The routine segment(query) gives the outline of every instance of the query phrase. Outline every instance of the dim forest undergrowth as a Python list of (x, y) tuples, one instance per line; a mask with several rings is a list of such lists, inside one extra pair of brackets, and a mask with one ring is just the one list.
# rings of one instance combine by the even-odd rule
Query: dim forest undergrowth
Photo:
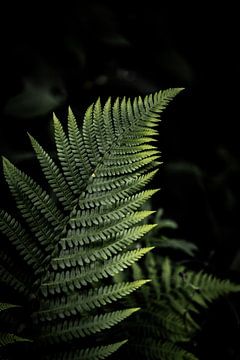
[(240, 290), (240, 286), (201, 271), (194, 271), (168, 255), (174, 252), (194, 257), (196, 246), (185, 241), (173, 239), (163, 236), (162, 229), (177, 226), (173, 221), (162, 219), (162, 210), (156, 212), (149, 206), (151, 197), (159, 190), (148, 188), (149, 184), (158, 171), (160, 154), (156, 144), (157, 128), (162, 112), (168, 104), (183, 89), (168, 89), (143, 98), (107, 100), (103, 106), (99, 99), (87, 109), (81, 128), (69, 107), (67, 133), (59, 120), (54, 116), (54, 131), (57, 156), (51, 157), (31, 134), (28, 135), (45, 178), (40, 185), (31, 177), (17, 168), (7, 159), (3, 157), (3, 173), (17, 207), (10, 213), (4, 210), (0, 211), (1, 248), (0, 278), (1, 282), (0, 327), (1, 359), (31, 358), (65, 360), (89, 359), (122, 358), (126, 356), (136, 356), (141, 359), (198, 359), (193, 343), (197, 340), (196, 335), (201, 329), (201, 310), (206, 311), (210, 303), (221, 296)]

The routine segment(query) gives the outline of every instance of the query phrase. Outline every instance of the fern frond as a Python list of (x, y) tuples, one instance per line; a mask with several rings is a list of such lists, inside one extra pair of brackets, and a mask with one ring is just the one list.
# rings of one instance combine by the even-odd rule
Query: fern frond
[(171, 292), (176, 293), (184, 299), (185, 297), (185, 302), (189, 304), (188, 306), (192, 305), (188, 303), (191, 302), (194, 310), (194, 304), (202, 306), (207, 307), (207, 303), (211, 302), (221, 296), (233, 292), (240, 292), (240, 285), (234, 285), (231, 281), (227, 280), (222, 280), (217, 278), (202, 271), (198, 272), (189, 271), (184, 266), (178, 266), (174, 268), (169, 259), (167, 258), (163, 260), (162, 269), (162, 277), (163, 283), (165, 287), (165, 292)]
[[(193, 292), (192, 299), (193, 302), (197, 302), (200, 305), (204, 306), (204, 300), (207, 302), (211, 302), (223, 295), (228, 294), (234, 292), (240, 292), (240, 285), (233, 284), (230, 280), (221, 280), (210, 274), (205, 273), (202, 271), (198, 273), (193, 272), (189, 271), (185, 274), (185, 287), (189, 287)], [(200, 301), (200, 296), (202, 298)]]
[(148, 339), (141, 341), (141, 344), (138, 344), (137, 347), (138, 351), (144, 355), (146, 359), (153, 360), (198, 360), (193, 354), (189, 352), (170, 342), (166, 342), (149, 339)]
[(137, 321), (133, 322), (128, 321), (128, 326), (129, 330), (133, 331), (135, 340), (137, 342), (142, 338), (161, 339), (165, 341), (170, 341), (174, 343), (186, 342), (190, 341), (192, 337), (192, 333), (187, 329), (183, 318), (172, 312), (172, 311), (167, 308), (165, 312), (164, 309), (159, 308), (152, 311), (148, 310), (142, 309)]
[[(175, 265), (167, 258), (162, 259), (160, 268), (159, 268), (156, 255), (149, 253), (145, 261), (146, 269), (149, 278), (152, 280), (149, 286), (149, 293), (144, 298), (146, 303), (141, 316), (137, 319), (135, 327), (139, 334), (139, 338), (149, 336), (149, 345), (139, 342), (137, 351), (152, 359), (181, 359), (196, 358), (191, 354), (187, 353), (176, 344), (183, 342), (189, 342), (200, 328), (193, 313), (198, 313), (201, 307), (207, 308), (209, 303), (220, 296), (228, 293), (240, 291), (240, 286), (232, 283), (228, 280), (220, 280), (211, 275), (206, 274), (202, 271), (198, 272), (189, 271), (183, 265)], [(147, 326), (149, 321), (152, 326)], [(145, 295), (143, 288), (141, 292)], [(158, 339), (161, 339), (158, 345)], [(134, 279), (136, 274), (133, 274)]]
[[(56, 164), (37, 141), (30, 136), (31, 142), (39, 161), (44, 174), (53, 192), (49, 194), (32, 179), (12, 165), (8, 160), (4, 159), (4, 173), (23, 220), (23, 226), (7, 214), (2, 214), (1, 227), (6, 236), (10, 236), (19, 256), (33, 268), (34, 285), (40, 309), (32, 315), (36, 333), (40, 334), (36, 342), (47, 346), (52, 343), (67, 342), (99, 332), (118, 323), (133, 313), (136, 309), (128, 309), (99, 315), (97, 309), (114, 302), (131, 293), (146, 282), (142, 280), (136, 282), (110, 285), (110, 280), (104, 285), (104, 279), (114, 277), (133, 264), (153, 248), (151, 247), (140, 248), (133, 244), (155, 226), (139, 223), (154, 212), (141, 210), (141, 206), (158, 190), (146, 190), (145, 186), (153, 177), (159, 164), (160, 153), (154, 145), (154, 136), (158, 134), (155, 128), (159, 121), (159, 115), (167, 103), (182, 89), (169, 89), (146, 97), (143, 101), (139, 98), (132, 101), (126, 98), (116, 100), (112, 107), (110, 98), (103, 106), (99, 100), (88, 108), (85, 114), (81, 131), (70, 108), (68, 115), (68, 133), (66, 134), (59, 120), (54, 115), (54, 133), (58, 159)], [(2, 268), (3, 278), (17, 289), (31, 293), (33, 283), (32, 279), (14, 277), (14, 266), (8, 261), (4, 261), (8, 266)], [(70, 351), (63, 356), (67, 358), (82, 356), (88, 358), (105, 358), (121, 345), (116, 344), (88, 350)]]

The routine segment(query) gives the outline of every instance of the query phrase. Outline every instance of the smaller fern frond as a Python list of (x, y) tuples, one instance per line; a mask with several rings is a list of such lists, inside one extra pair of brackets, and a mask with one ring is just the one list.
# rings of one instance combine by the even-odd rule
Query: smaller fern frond
[[(187, 287), (192, 290), (193, 295), (192, 296), (192, 301), (204, 306), (204, 300), (209, 303), (213, 301), (221, 296), (231, 293), (240, 291), (240, 286), (233, 283), (229, 280), (222, 280), (215, 277), (214, 275), (208, 274), (202, 271), (198, 273), (190, 272), (192, 271), (187, 271), (184, 276), (183, 283), (183, 288)], [(202, 297), (202, 301), (200, 301), (200, 297)]]
[(160, 360), (158, 359), (165, 360), (198, 360), (193, 354), (181, 348), (175, 344), (170, 342), (161, 341), (150, 339), (145, 339), (141, 341), (141, 344), (136, 345), (138, 352), (139, 352), (143, 355), (144, 355), (146, 359), (155, 360)]

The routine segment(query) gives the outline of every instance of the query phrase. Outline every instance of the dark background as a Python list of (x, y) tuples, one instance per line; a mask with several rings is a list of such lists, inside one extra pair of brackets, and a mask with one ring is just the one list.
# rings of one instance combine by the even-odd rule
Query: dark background
[[(228, 277), (240, 282), (240, 254), (239, 207), (240, 201), (239, 182), (240, 176), (239, 113), (240, 78), (239, 57), (239, 41), (240, 27), (238, 6), (223, 2), (211, 7), (203, 2), (177, 2), (164, 1), (139, 3), (132, 0), (127, 3), (96, 1), (43, 2), (17, 3), (10, 1), (1, 8), (0, 32), (1, 60), (0, 74), (2, 94), (0, 102), (0, 152), (36, 178), (34, 157), (26, 135), (27, 130), (53, 151), (51, 120), (53, 110), (64, 119), (69, 104), (77, 115), (82, 116), (86, 107), (100, 96), (104, 99), (108, 96), (143, 95), (169, 87), (185, 87), (185, 91), (179, 95), (164, 113), (160, 131), (159, 145), (162, 151), (164, 164), (156, 182), (163, 190), (154, 201), (154, 207), (163, 207), (167, 216), (179, 223), (178, 236), (197, 244), (199, 252), (195, 261), (199, 268), (204, 268), (219, 276)], [(223, 304), (210, 314), (200, 340), (203, 359), (240, 359), (238, 346), (239, 338), (239, 302), (233, 300), (230, 305)], [(12, 206), (1, 175), (1, 206), (8, 207)]]

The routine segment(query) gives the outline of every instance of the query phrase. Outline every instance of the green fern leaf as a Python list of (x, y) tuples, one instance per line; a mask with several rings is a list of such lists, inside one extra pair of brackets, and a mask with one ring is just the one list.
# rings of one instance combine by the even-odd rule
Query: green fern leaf
[(199, 360), (191, 353), (190, 353), (176, 345), (170, 342), (155, 341), (151, 339), (147, 339), (143, 341), (142, 340), (141, 346), (139, 343), (138, 348), (142, 354), (144, 354), (147, 359), (152, 360)]
[(184, 278), (183, 288), (189, 288), (192, 293), (192, 302), (196, 302), (200, 305), (205, 306), (207, 302), (211, 302), (223, 295), (228, 294), (232, 292), (240, 292), (240, 285), (234, 285), (231, 281), (218, 279), (212, 275), (205, 273), (202, 271), (198, 273), (194, 273), (190, 271), (187, 271)]

